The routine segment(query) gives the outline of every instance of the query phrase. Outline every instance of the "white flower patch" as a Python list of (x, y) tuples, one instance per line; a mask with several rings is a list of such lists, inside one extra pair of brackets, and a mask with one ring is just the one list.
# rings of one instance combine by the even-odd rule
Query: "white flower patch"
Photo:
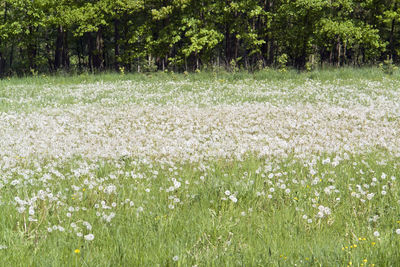
[(110, 194), (115, 193), (116, 189), (116, 186), (111, 184), (111, 185), (106, 186), (106, 189), (105, 187), (104, 191), (106, 194)]
[(321, 205), (318, 208), (319, 212), (318, 210), (317, 216), (318, 218), (322, 218), (326, 216), (331, 214), (331, 209), (327, 207), (325, 207)]
[[(288, 151), (292, 151), (301, 158), (314, 153), (337, 153), (347, 151), (352, 153), (371, 147), (379, 146), (394, 152), (400, 152), (400, 142), (396, 129), (397, 120), (384, 120), (385, 117), (399, 114), (399, 109), (395, 101), (386, 100), (384, 107), (380, 102), (370, 106), (361, 105), (356, 98), (354, 103), (346, 107), (323, 103), (312, 105), (297, 104), (273, 105), (269, 103), (250, 103), (238, 105), (230, 105), (222, 103), (216, 106), (199, 107), (186, 105), (171, 106), (141, 105), (130, 104), (122, 106), (108, 107), (95, 104), (60, 108), (47, 108), (32, 113), (10, 114), (4, 113), (0, 114), (0, 156), (14, 158), (21, 155), (43, 157), (70, 158), (77, 154), (90, 159), (105, 158), (119, 158), (125, 156), (140, 156), (148, 158), (155, 158), (175, 159), (199, 162), (200, 160), (218, 157), (241, 158), (248, 152), (269, 156), (285, 156)], [(75, 176), (79, 177), (85, 174), (84, 170), (75, 171)], [(338, 162), (338, 159), (325, 159), (323, 163)], [(310, 168), (310, 175), (316, 175), (316, 169)], [(386, 179), (386, 174), (381, 174), (382, 179)], [(50, 179), (48, 175), (42, 179)]]

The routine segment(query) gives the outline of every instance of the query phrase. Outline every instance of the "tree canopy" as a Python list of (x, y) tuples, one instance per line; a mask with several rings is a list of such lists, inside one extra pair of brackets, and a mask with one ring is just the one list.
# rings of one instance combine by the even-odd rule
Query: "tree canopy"
[(179, 71), (216, 66), (252, 69), (281, 64), (280, 59), (285, 58), (284, 63), (299, 69), (320, 64), (328, 64), (336, 66), (372, 64), (388, 59), (399, 62), (400, 18), (400, 0), (191, 0), (1, 0), (0, 5), (0, 76), (27, 73), (66, 71), (121, 69), (128, 71), (148, 71), (169, 69)]

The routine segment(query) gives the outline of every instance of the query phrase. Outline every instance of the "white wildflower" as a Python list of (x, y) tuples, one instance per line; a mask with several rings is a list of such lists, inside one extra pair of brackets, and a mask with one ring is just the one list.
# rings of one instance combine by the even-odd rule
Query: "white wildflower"
[(85, 235), (84, 238), (85, 240), (90, 241), (94, 240), (94, 235), (92, 234), (87, 234), (89, 235)]

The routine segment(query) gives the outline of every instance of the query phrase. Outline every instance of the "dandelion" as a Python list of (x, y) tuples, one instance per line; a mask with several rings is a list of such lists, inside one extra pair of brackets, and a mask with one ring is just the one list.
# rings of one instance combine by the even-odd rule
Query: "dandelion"
[(237, 198), (233, 195), (230, 195), (229, 198), (232, 202), (236, 203), (237, 202)]
[(75, 249), (74, 252), (75, 254), (79, 254), (80, 253), (80, 249)]
[(85, 221), (82, 223), (85, 227), (86, 225), (87, 230), (89, 230), (89, 232), (92, 228), (91, 224), (88, 222)]
[(31, 205), (29, 208), (29, 215), (34, 215), (35, 213), (34, 209)]
[(92, 234), (87, 234), (89, 235), (85, 235), (84, 238), (85, 240), (90, 241), (94, 240), (94, 235)]
[(20, 213), (24, 213), (24, 212), (26, 208), (23, 206), (19, 207), (18, 206), (17, 211)]

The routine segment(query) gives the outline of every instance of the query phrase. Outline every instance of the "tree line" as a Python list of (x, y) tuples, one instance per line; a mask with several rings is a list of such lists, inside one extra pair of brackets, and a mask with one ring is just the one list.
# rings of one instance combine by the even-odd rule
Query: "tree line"
[(147, 71), (162, 70), (189, 71), (210, 67), (243, 68), (251, 70), (268, 66), (288, 65), (300, 69), (326, 64), (337, 66), (373, 64), (388, 59), (399, 62), (400, 18), (400, 0), (0, 0), (0, 76), (29, 73), (85, 70), (96, 71), (114, 69), (118, 71)]

